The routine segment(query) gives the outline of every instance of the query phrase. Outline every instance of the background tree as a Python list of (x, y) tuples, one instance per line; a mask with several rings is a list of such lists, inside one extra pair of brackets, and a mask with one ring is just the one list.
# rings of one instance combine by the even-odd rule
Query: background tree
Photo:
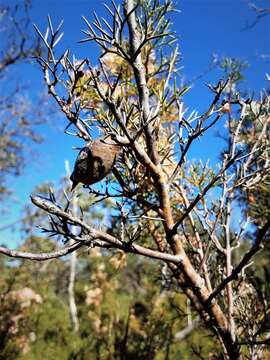
[[(69, 127), (74, 126), (77, 136), (88, 142), (92, 136), (98, 134), (122, 146), (122, 153), (110, 179), (103, 188), (89, 188), (90, 193), (95, 195), (99, 201), (116, 199), (113, 212), (114, 220), (110, 229), (100, 229), (83, 216), (75, 216), (69, 208), (71, 202), (68, 198), (66, 204), (51, 193), (49, 198), (34, 196), (32, 202), (51, 215), (50, 227), (43, 230), (55, 236), (61, 235), (66, 239), (73, 239), (73, 243), (60, 250), (39, 254), (12, 251), (1, 247), (1, 252), (10, 256), (41, 260), (62, 256), (79, 248), (90, 247), (106, 249), (118, 249), (122, 254), (131, 253), (165, 261), (172, 283), (183, 291), (191, 303), (193, 310), (199, 314), (206, 327), (216, 334), (220, 342), (220, 351), (225, 358), (238, 359), (247, 351), (253, 358), (268, 341), (268, 330), (265, 326), (268, 314), (265, 310), (260, 318), (261, 305), (254, 287), (245, 274), (250, 261), (260, 249), (270, 225), (269, 217), (256, 233), (249, 233), (250, 245), (241, 258), (235, 255), (242, 241), (247, 238), (247, 219), (244, 213), (239, 226), (233, 219), (240, 191), (259, 184), (266, 179), (269, 169), (269, 141), (267, 137), (269, 117), (265, 118), (267, 125), (262, 127), (255, 147), (250, 148), (244, 144), (240, 135), (243, 125), (250, 115), (250, 101), (234, 90), (237, 79), (233, 70), (215, 85), (209, 85), (213, 100), (202, 114), (188, 113), (183, 104), (183, 96), (189, 89), (180, 87), (174, 79), (178, 62), (178, 48), (170, 51), (175, 40), (174, 35), (170, 31), (170, 22), (166, 16), (173, 9), (171, 2), (148, 1), (136, 4), (126, 0), (122, 8), (113, 5), (109, 12), (112, 17), (111, 23), (96, 17), (92, 26), (85, 18), (87, 28), (83, 42), (94, 41), (100, 46), (99, 68), (92, 67), (88, 59), (71, 61), (68, 50), (59, 56), (54, 49), (61, 37), (60, 26), (54, 31), (50, 18), (48, 28), (44, 35), (36, 28), (47, 52), (47, 57), (38, 57), (50, 93), (67, 117)], [(220, 164), (213, 169), (207, 164), (189, 161), (188, 156), (191, 145), (207, 131), (226, 118), (226, 147), (222, 152)], [(89, 294), (89, 304), (95, 306), (93, 314), (100, 308), (100, 291)], [(257, 101), (266, 111), (257, 115), (258, 119), (265, 113), (269, 113), (268, 92)], [(120, 354), (128, 354), (123, 341)], [(71, 230), (72, 225), (80, 229), (76, 236)], [(99, 281), (98, 268), (94, 276)], [(153, 348), (148, 346), (150, 355)], [(250, 311), (255, 308), (255, 314)]]
[(40, 143), (41, 137), (36, 130), (36, 125), (43, 123), (46, 117), (44, 112), (38, 103), (34, 105), (27, 97), (26, 85), (14, 76), (14, 67), (22, 62), (29, 62), (40, 53), (40, 42), (38, 38), (33, 40), (28, 36), (30, 20), (29, 15), (30, 1), (27, 0), (14, 6), (10, 5), (1, 5), (0, 10), (0, 20), (1, 32), (5, 34), (2, 38), (0, 50), (0, 80), (2, 89), (0, 97), (0, 115), (1, 119), (0, 128), (0, 196), (2, 200), (6, 195), (10, 193), (10, 188), (7, 184), (7, 177), (11, 175), (19, 175), (24, 167), (26, 162), (26, 158), (30, 156), (30, 147), (33, 142)]

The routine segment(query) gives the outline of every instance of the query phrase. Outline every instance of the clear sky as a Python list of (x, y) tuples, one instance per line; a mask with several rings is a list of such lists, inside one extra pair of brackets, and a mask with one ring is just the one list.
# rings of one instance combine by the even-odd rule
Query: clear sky
[[(174, 29), (179, 36), (179, 43), (182, 56), (181, 71), (187, 81), (191, 81), (205, 72), (211, 63), (212, 55), (237, 57), (250, 63), (250, 67), (245, 71), (246, 79), (244, 86), (248, 90), (257, 92), (266, 86), (265, 74), (270, 72), (270, 16), (262, 18), (254, 28), (242, 31), (247, 22), (252, 22), (255, 17), (254, 13), (249, 9), (245, 0), (179, 0), (175, 5), (181, 12), (173, 15)], [(40, 128), (45, 141), (41, 145), (34, 147), (39, 157), (32, 164), (28, 164), (22, 176), (10, 179), (14, 193), (14, 198), (9, 203), (9, 212), (5, 215), (0, 217), (0, 227), (13, 221), (21, 216), (21, 210), (26, 202), (29, 202), (29, 196), (34, 187), (44, 181), (56, 181), (65, 174), (64, 161), (68, 158), (72, 164), (77, 154), (70, 147), (82, 145), (77, 139), (63, 134), (65, 120), (56, 107), (56, 112), (53, 116), (50, 126), (44, 126)], [(89, 20), (93, 19), (93, 10), (104, 17), (105, 11), (103, 1), (83, 0), (33, 0), (33, 6), (31, 12), (32, 21), (44, 30), (46, 26), (46, 18), (49, 13), (55, 25), (64, 18), (64, 36), (60, 46), (64, 48), (70, 48), (77, 58), (89, 57), (93, 64), (96, 60), (97, 52), (91, 43), (77, 44), (83, 36), (81, 31), (85, 26), (81, 16), (86, 16)], [(186, 98), (186, 103), (190, 109), (205, 109), (209, 97), (209, 92), (205, 84), (212, 81), (216, 82), (222, 74), (215, 69), (193, 82), (193, 88)], [(39, 93), (44, 89), (42, 74), (37, 65), (33, 64), (18, 66), (12, 76), (20, 83), (27, 82), (30, 91), (25, 95), (34, 100)], [(210, 158), (215, 161), (220, 145), (220, 140), (211, 136), (211, 141), (206, 145), (199, 142), (192, 148), (192, 157)], [(15, 231), (8, 230), (1, 233), (0, 239), (8, 245), (14, 245), (20, 235)], [(255, 3), (261, 7), (270, 7), (270, 0), (262, 0)], [(14, 5), (15, 1), (7, 1), (3, 2)]]

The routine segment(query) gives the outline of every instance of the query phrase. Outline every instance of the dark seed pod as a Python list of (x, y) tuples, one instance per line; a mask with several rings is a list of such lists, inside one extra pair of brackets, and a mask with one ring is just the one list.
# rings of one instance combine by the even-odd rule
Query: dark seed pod
[(110, 173), (114, 165), (117, 156), (121, 148), (119, 145), (107, 143), (103, 138), (101, 138), (88, 143), (85, 147), (81, 149), (76, 160), (73, 171), (70, 178), (72, 182), (72, 190), (76, 187), (78, 183), (82, 183), (86, 185), (91, 185), (95, 183), (100, 181)]

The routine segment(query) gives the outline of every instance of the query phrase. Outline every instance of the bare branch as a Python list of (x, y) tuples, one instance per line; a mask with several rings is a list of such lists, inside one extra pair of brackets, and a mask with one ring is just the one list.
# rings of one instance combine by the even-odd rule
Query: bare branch
[(75, 236), (74, 238), (80, 241), (82, 245), (85, 241), (89, 245), (90, 242), (97, 239), (104, 241), (112, 246), (120, 249), (127, 252), (138, 254), (152, 258), (166, 261), (171, 262), (177, 264), (181, 263), (183, 257), (164, 253), (141, 246), (134, 243), (130, 244), (117, 239), (113, 236), (102, 231), (98, 230), (87, 224), (81, 220), (75, 217), (70, 213), (66, 212), (54, 204), (52, 202), (37, 196), (34, 196), (30, 198), (34, 204), (49, 213), (56, 216), (60, 219), (68, 220), (73, 224), (81, 227), (84, 231), (82, 237)]
[(174, 226), (172, 232), (176, 232), (178, 227), (193, 209), (197, 204), (213, 186), (217, 181), (221, 179), (223, 174), (229, 167), (235, 163), (236, 159), (238, 156), (238, 154), (232, 158), (228, 161), (227, 162), (213, 178), (196, 197), (191, 203), (189, 206), (177, 221)]
[(207, 301), (207, 302), (211, 303), (211, 302), (226, 286), (226, 285), (232, 281), (237, 279), (238, 275), (242, 270), (248, 263), (257, 252), (262, 249), (263, 245), (262, 242), (270, 227), (270, 218), (265, 225), (259, 230), (254, 244), (249, 251), (245, 254), (243, 258), (240, 262), (232, 271), (231, 275), (225, 278), (213, 291), (209, 297)]
[(34, 253), (24, 252), (8, 249), (4, 247), (0, 247), (0, 253), (9, 256), (9, 257), (26, 259), (39, 261), (43, 261), (61, 257), (73, 252), (74, 251), (78, 249), (84, 245), (87, 245), (87, 243), (83, 244), (79, 242), (77, 242), (73, 244), (62, 249), (54, 251), (55, 252), (42, 253), (38, 254)]

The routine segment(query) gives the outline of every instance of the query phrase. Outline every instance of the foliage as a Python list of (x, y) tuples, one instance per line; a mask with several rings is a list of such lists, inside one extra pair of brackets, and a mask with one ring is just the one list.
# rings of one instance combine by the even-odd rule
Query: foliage
[[(18, 359), (35, 359), (42, 353), (44, 359), (62, 358), (67, 359), (92, 359), (101, 358), (108, 359), (112, 357), (120, 358), (125, 355), (129, 360), (138, 357), (142, 359), (161, 359), (168, 355), (172, 358), (179, 356), (184, 359), (189, 359), (192, 355), (191, 344), (196, 344), (206, 356), (217, 347), (207, 332), (201, 328), (193, 333), (185, 342), (173, 341), (174, 334), (186, 324), (186, 304), (183, 294), (164, 289), (160, 293), (160, 286), (157, 280), (159, 276), (154, 264), (148, 261), (137, 260), (134, 256), (129, 258), (127, 266), (120, 272), (113, 259), (119, 255), (102, 254), (92, 250), (89, 255), (80, 255), (80, 266), (77, 273), (77, 279), (75, 288), (80, 328), (78, 333), (74, 333), (69, 317), (67, 286), (67, 270), (68, 262), (44, 263), (42, 267), (36, 267), (34, 263), (22, 262), (14, 268), (4, 265), (5, 275), (3, 279), (6, 283), (13, 279), (13, 283), (6, 296), (1, 303), (1, 314), (5, 314), (5, 320), (0, 323), (7, 324), (18, 318), (11, 329), (2, 331), (2, 340), (8, 334), (7, 339), (1, 346), (1, 358)], [(31, 300), (26, 306), (22, 304), (25, 299), (20, 299), (15, 303), (10, 301), (12, 294), (27, 288), (32, 290), (40, 301)], [(26, 244), (30, 249), (41, 243), (39, 239), (31, 239), (32, 245)], [(152, 279), (148, 277), (149, 272), (155, 274)]]

